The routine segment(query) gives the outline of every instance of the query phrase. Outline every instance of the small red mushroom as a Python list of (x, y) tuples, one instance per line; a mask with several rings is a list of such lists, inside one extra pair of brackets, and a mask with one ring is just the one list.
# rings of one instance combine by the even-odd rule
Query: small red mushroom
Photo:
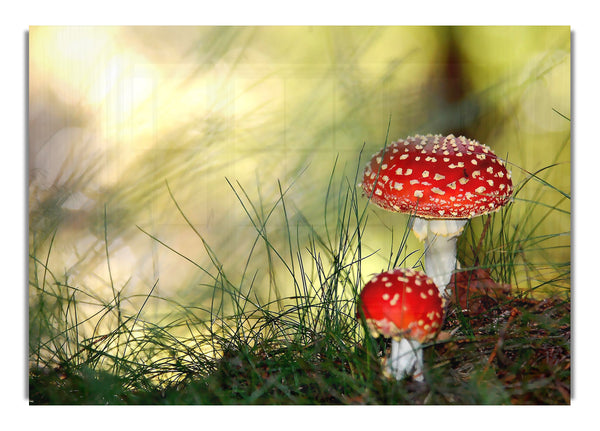
[(509, 201), (513, 191), (511, 176), (505, 165), (487, 146), (461, 136), (457, 138), (452, 135), (417, 135), (393, 143), (373, 156), (364, 170), (362, 188), (371, 201), (384, 209), (414, 215), (413, 231), (420, 240), (425, 240), (425, 267), (427, 274), (433, 278), (441, 293), (447, 295), (446, 287), (456, 266), (456, 242), (468, 219), (498, 210)]
[(410, 375), (417, 381), (423, 381), (423, 361), (422, 344), (433, 339), (443, 324), (442, 298), (433, 280), (422, 272), (409, 269), (395, 269), (377, 275), (366, 284), (360, 294), (360, 299), (357, 315), (363, 316), (372, 335), (376, 337), (380, 335), (393, 338), (391, 354), (385, 369), (398, 380)]

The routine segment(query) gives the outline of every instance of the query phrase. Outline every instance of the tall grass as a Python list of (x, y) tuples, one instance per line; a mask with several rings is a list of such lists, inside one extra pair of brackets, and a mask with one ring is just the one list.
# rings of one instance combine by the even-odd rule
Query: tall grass
[[(208, 277), (208, 282), (196, 288), (213, 292), (209, 307), (184, 305), (167, 298), (153, 296), (158, 280), (146, 296), (137, 314), (126, 315), (119, 305), (132, 299), (113, 289), (113, 297), (108, 300), (92, 297), (47, 271), (47, 263), (53, 247), (43, 261), (32, 255), (32, 288), (30, 340), (32, 370), (56, 368), (67, 374), (83, 368), (103, 370), (146, 388), (199, 376), (213, 369), (219, 361), (232, 352), (279, 349), (287, 349), (291, 346), (309, 346), (327, 339), (326, 346), (354, 345), (358, 339), (357, 322), (354, 316), (354, 301), (361, 277), (360, 272), (361, 255), (360, 232), (365, 222), (364, 209), (360, 210), (355, 178), (344, 178), (343, 183), (336, 185), (331, 182), (327, 192), (337, 196), (336, 213), (332, 216), (323, 211), (326, 219), (333, 219), (334, 226), (325, 238), (315, 231), (300, 212), (295, 227), (289, 221), (286, 205), (286, 189), (279, 183), (279, 199), (265, 208), (252, 201), (242, 185), (229, 183), (243, 210), (254, 227), (256, 237), (249, 250), (238, 283), (233, 284), (216, 254), (187, 217), (167, 184), (174, 207), (181, 215), (204, 248), (212, 263), (212, 267), (203, 267), (144, 230), (140, 229), (160, 244), (194, 265)], [(256, 250), (261, 246), (266, 248), (268, 258), (264, 269), (269, 275), (269, 295), (264, 301), (259, 298), (254, 285), (257, 274), (248, 272), (249, 264)], [(151, 322), (143, 318), (144, 307), (149, 300), (166, 302), (171, 312), (161, 317), (160, 322)], [(96, 328), (104, 321), (111, 320), (114, 329), (107, 333), (81, 334), (79, 328), (90, 320), (96, 321)], [(275, 242), (268, 231), (269, 220), (279, 215), (285, 220), (285, 230)], [(98, 311), (87, 318), (77, 315), (77, 307), (82, 301), (98, 306)], [(278, 282), (294, 286), (294, 295), (281, 296)], [(110, 267), (110, 257), (107, 251), (107, 263)]]

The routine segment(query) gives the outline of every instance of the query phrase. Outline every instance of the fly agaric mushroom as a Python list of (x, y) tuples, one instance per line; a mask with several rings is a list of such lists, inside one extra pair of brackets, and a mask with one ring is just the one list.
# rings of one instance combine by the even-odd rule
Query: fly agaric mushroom
[(507, 203), (513, 191), (511, 176), (505, 165), (487, 146), (461, 136), (456, 138), (452, 135), (417, 135), (393, 143), (373, 156), (365, 168), (361, 186), (372, 202), (387, 210), (414, 214), (415, 218), (412, 229), (418, 239), (425, 242), (425, 270), (434, 281), (443, 297), (448, 295), (446, 287), (456, 266), (456, 245), (458, 237), (469, 219), (495, 211)]
[(357, 313), (358, 317), (363, 315), (371, 334), (375, 337), (381, 335), (392, 338), (391, 354), (386, 366), (386, 371), (399, 380), (409, 375), (418, 381), (423, 381), (423, 358), (422, 343), (434, 339), (443, 322), (443, 310), (441, 296), (432, 279), (422, 272), (410, 269), (395, 269), (377, 275), (366, 284), (360, 294), (360, 301)]

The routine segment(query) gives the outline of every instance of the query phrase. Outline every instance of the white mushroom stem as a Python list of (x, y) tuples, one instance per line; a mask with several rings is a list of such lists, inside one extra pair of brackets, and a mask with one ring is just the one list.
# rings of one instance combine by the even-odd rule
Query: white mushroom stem
[(425, 271), (427, 275), (433, 279), (442, 297), (448, 298), (450, 294), (450, 290), (446, 288), (450, 281), (452, 273), (457, 267), (456, 248), (458, 238), (462, 232), (467, 222), (467, 219), (454, 219), (446, 220), (434, 219), (430, 220), (418, 217), (415, 217), (412, 229), (418, 239), (425, 242)]
[(423, 350), (419, 341), (403, 338), (399, 340), (392, 339), (390, 356), (387, 362), (386, 369), (392, 376), (398, 380), (403, 378), (412, 376), (417, 381), (423, 381)]

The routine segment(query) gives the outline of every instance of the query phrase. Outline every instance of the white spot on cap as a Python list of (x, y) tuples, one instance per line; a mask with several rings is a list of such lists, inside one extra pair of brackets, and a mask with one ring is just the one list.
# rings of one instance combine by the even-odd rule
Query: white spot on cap
[(414, 192), (414, 196), (418, 198), (422, 198), (424, 196), (423, 191), (419, 190), (417, 190)]
[(437, 194), (444, 195), (445, 193), (444, 191), (436, 187), (435, 187), (431, 189), (432, 192)]
[(424, 178), (429, 176), (429, 171), (424, 171), (423, 170), (422, 175)]
[(398, 182), (397, 181), (394, 185), (394, 189), (398, 190), (402, 190), (403, 186), (403, 184)]
[(486, 189), (486, 188), (482, 186), (481, 186), (476, 189), (474, 190), (478, 193), (484, 193)]
[(406, 170), (405, 175), (411, 175), (413, 171), (412, 172), (412, 168), (411, 170), (410, 168)]
[(436, 173), (434, 177), (434, 180), (439, 180), (437, 181), (444, 179), (445, 177), (446, 176)]

